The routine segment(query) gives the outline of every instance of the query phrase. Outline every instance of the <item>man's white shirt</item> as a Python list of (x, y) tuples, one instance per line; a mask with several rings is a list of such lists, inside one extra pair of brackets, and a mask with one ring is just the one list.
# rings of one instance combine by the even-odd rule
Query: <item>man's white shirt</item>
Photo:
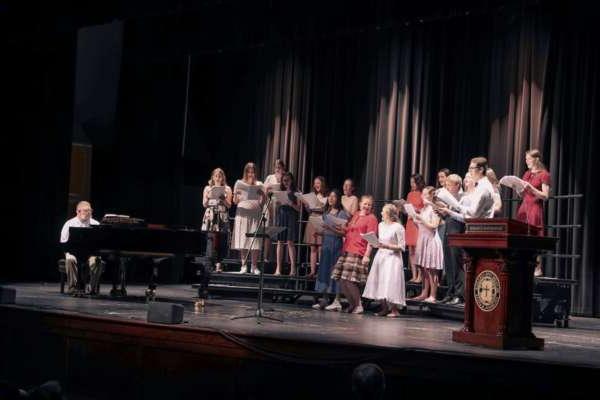
[(65, 222), (62, 228), (60, 238), (60, 242), (63, 243), (68, 242), (69, 238), (69, 227), (88, 227), (91, 225), (99, 225), (99, 222), (91, 218), (87, 221), (81, 221), (78, 217), (74, 217)]

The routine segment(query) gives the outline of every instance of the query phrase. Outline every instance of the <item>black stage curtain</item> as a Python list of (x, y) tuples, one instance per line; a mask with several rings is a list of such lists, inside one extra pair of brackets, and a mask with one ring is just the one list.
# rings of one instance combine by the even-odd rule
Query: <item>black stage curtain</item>
[[(546, 264), (548, 275), (577, 279), (573, 307), (574, 313), (600, 316), (600, 282), (599, 259), (598, 194), (593, 185), (593, 159), (600, 149), (597, 137), (599, 80), (596, 22), (580, 13), (539, 3), (524, 8), (407, 22), (394, 20), (381, 9), (361, 16), (331, 18), (327, 27), (290, 21), (280, 18), (256, 31), (256, 25), (267, 21), (267, 16), (241, 24), (231, 36), (218, 35), (219, 18), (208, 24), (209, 17), (198, 17), (197, 43), (185, 38), (192, 23), (181, 19), (168, 23), (127, 23), (119, 110), (121, 125), (116, 147), (98, 165), (111, 161), (113, 173), (95, 177), (95, 201), (163, 222), (198, 225), (200, 219), (199, 194), (213, 167), (224, 167), (231, 185), (240, 176), (245, 161), (257, 161), (262, 179), (269, 173), (276, 157), (284, 159), (304, 190), (308, 190), (313, 176), (324, 175), (332, 187), (340, 187), (344, 177), (354, 177), (361, 193), (370, 193), (379, 199), (395, 199), (407, 195), (410, 174), (420, 172), (433, 185), (436, 171), (445, 166), (463, 176), (471, 156), (486, 155), (499, 176), (524, 173), (524, 152), (530, 148), (540, 148), (553, 178), (552, 194), (582, 193), (582, 201), (549, 202), (548, 223), (570, 221), (583, 224), (582, 230), (560, 231), (560, 251), (582, 251), (582, 257), (571, 267), (562, 262)], [(141, 35), (142, 26), (165, 37)], [(107, 192), (118, 181), (117, 191)], [(114, 200), (115, 192), (124, 199)]]

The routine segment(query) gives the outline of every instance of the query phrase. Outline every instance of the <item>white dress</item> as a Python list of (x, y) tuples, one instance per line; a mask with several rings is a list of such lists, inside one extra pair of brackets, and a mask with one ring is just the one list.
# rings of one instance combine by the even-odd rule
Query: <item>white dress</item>
[[(363, 295), (363, 297), (367, 298), (380, 300), (384, 299), (388, 302), (393, 304), (405, 306), (405, 284), (403, 262), (401, 251), (394, 251), (382, 248), (378, 249), (370, 270)], [(381, 222), (378, 228), (378, 235), (381, 243), (395, 245), (400, 245), (403, 249), (405, 246), (405, 231), (402, 224), (395, 222), (388, 224)]]
[[(262, 239), (256, 239), (252, 245), (253, 237), (246, 237), (246, 233), (255, 232), (258, 228), (262, 213), (262, 203), (258, 200), (243, 200), (238, 203), (237, 206), (231, 242), (231, 249), (238, 250), (244, 249), (249, 250), (259, 250), (262, 246)], [(237, 193), (239, 179), (234, 187), (234, 193)], [(261, 181), (257, 181), (254, 185), (262, 185)]]

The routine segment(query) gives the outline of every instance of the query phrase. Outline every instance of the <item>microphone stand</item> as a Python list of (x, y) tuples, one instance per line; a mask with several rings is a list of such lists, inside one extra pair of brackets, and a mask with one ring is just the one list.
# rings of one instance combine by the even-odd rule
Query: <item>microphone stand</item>
[[(271, 321), (284, 322), (280, 319), (266, 315), (263, 306), (264, 271), (263, 247), (261, 245), (261, 260), (259, 270), (259, 286), (257, 302), (257, 307), (255, 313), (253, 314), (231, 317), (231, 320), (250, 318), (255, 317), (257, 324), (261, 324), (263, 318)], [(251, 243), (250, 244), (250, 249), (252, 248), (261, 231), (261, 227), (263, 231), (260, 235), (264, 238), (268, 236), (264, 231), (264, 227), (267, 219), (267, 215), (272, 199), (272, 193), (269, 193), (267, 202), (263, 208), (259, 225), (253, 234)], [(244, 259), (244, 265), (247, 265), (247, 259), (250, 254), (251, 250), (249, 250)]]

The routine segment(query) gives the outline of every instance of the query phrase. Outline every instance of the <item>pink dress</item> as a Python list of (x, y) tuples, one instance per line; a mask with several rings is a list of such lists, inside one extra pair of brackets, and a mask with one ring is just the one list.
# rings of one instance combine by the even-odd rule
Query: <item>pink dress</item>
[[(423, 224), (418, 222), (418, 237), (416, 247), (416, 264), (424, 268), (442, 270), (444, 265), (443, 252), (443, 247), (437, 229), (431, 229)], [(435, 217), (433, 209), (430, 204), (422, 209), (420, 214), (423, 219), (432, 222)]]
[[(537, 227), (543, 228), (544, 224), (543, 215), (543, 200), (538, 198), (528, 190), (525, 190), (522, 195), (522, 202), (517, 213), (517, 219), (521, 221)], [(550, 185), (550, 174), (545, 170), (534, 173), (526, 171), (522, 179), (530, 184), (538, 190), (542, 191), (542, 184)], [(540, 235), (543, 235), (543, 229), (540, 229)]]

